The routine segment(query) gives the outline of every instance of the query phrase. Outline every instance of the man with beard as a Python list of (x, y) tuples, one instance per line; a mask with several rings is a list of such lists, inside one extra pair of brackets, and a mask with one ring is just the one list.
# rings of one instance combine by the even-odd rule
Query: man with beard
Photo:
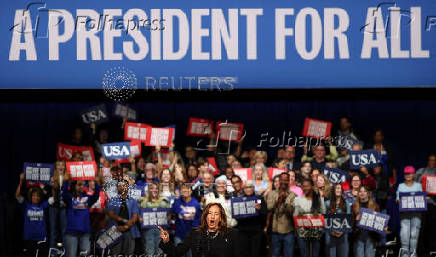
[(281, 256), (281, 248), (283, 245), (284, 251), (284, 257), (293, 257), (294, 241), (294, 235), (293, 231), (294, 229), (292, 213), (293, 215), (293, 203), (296, 196), (294, 193), (289, 191), (289, 183), (290, 179), (288, 173), (280, 173), (280, 185), (278, 189), (270, 192), (267, 198), (267, 203), (268, 213), (266, 225), (264, 229), (265, 233), (267, 231), (272, 219), (272, 229), (271, 252), (272, 257), (277, 257)]

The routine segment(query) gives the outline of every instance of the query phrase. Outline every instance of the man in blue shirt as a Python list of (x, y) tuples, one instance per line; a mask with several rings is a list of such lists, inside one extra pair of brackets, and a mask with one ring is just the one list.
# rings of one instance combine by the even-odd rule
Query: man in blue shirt
[(135, 224), (139, 217), (139, 210), (138, 206), (137, 201), (129, 196), (129, 183), (125, 180), (120, 180), (117, 185), (118, 195), (110, 200), (108, 204), (107, 209), (108, 215), (110, 219), (109, 226), (117, 226), (117, 230), (124, 233), (122, 239), (111, 248), (111, 255), (114, 256), (124, 255), (125, 256), (130, 256), (134, 254), (135, 244), (135, 238), (139, 238), (140, 234), (138, 228)]

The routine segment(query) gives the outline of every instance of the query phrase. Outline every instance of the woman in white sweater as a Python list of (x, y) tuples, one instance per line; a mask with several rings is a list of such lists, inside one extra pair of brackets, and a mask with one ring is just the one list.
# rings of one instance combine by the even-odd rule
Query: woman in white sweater
[(234, 227), (238, 224), (236, 220), (232, 218), (231, 199), (231, 195), (227, 193), (227, 179), (225, 175), (222, 175), (215, 179), (216, 187), (216, 191), (211, 192), (206, 195), (204, 205), (206, 206), (210, 203), (220, 203), (224, 209), (226, 214), (227, 222), (228, 227)]
[[(304, 195), (300, 197), (295, 198), (294, 203), (294, 212), (293, 216), (297, 216), (312, 215), (316, 218), (319, 215), (325, 214), (326, 210), (323, 198), (314, 190), (314, 185), (312, 179), (304, 179), (302, 185)], [(323, 227), (316, 227), (314, 228), (297, 228), (297, 234), (298, 242), (301, 254), (302, 257), (309, 257), (309, 251), (310, 241), (312, 244), (312, 257), (319, 257), (320, 242), (323, 232)]]

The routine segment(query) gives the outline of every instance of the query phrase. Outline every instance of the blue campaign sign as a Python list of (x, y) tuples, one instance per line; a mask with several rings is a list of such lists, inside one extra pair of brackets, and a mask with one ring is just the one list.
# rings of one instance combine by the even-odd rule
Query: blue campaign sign
[(129, 185), (129, 197), (130, 197), (138, 201), (139, 202), (144, 194), (144, 186), (135, 185), (131, 185), (130, 187)]
[(350, 158), (350, 169), (358, 169), (361, 167), (359, 166), (364, 166), (368, 168), (375, 168), (380, 162), (380, 156), (377, 150), (365, 150), (361, 151), (351, 151), (349, 152)]
[(54, 166), (53, 164), (45, 163), (35, 163), (25, 162), (23, 166), (24, 166), (24, 170), (25, 176), (26, 181), (31, 182), (47, 184), (49, 184), (54, 172)]
[(141, 228), (155, 228), (158, 226), (167, 226), (168, 224), (168, 215), (169, 209), (167, 208), (140, 208), (140, 216), (142, 219)]
[(352, 231), (352, 219), (351, 214), (325, 214), (324, 217), (325, 221), (325, 225), (324, 229), (327, 231), (331, 232), (338, 231), (336, 232), (351, 233)]
[(114, 225), (113, 225), (103, 232), (97, 237), (96, 246), (100, 249), (109, 249), (121, 240), (124, 234), (122, 232), (118, 231), (116, 226)]
[(119, 142), (115, 143), (101, 144), (101, 151), (104, 158), (108, 160), (114, 160), (119, 159), (117, 160), (123, 159), (127, 159), (131, 156), (131, 151), (130, 146), (131, 146), (130, 142)]
[(363, 229), (376, 232), (380, 234), (385, 234), (386, 231), (384, 230), (388, 225), (388, 223), (390, 216), (386, 214), (379, 213), (370, 209), (365, 208), (361, 208), (359, 212), (360, 218), (359, 223), (358, 221), (357, 226)]
[(401, 212), (416, 211), (425, 211), (427, 210), (427, 206), (426, 193), (424, 192), (410, 192), (406, 193), (399, 193), (400, 202), (399, 203), (399, 211)]
[(252, 196), (248, 197), (235, 197), (231, 198), (232, 213), (232, 217), (236, 219), (238, 219), (250, 217), (259, 215), (259, 213), (255, 208), (255, 206), (258, 200), (256, 196)]
[(108, 115), (106, 111), (106, 107), (103, 103), (102, 105), (94, 106), (82, 112), (81, 116), (82, 120), (85, 124), (89, 124), (93, 123), (98, 124), (102, 123), (108, 120), (109, 119)]
[(346, 172), (342, 170), (335, 168), (331, 168), (325, 167), (324, 169), (324, 173), (328, 178), (330, 182), (335, 184), (337, 183), (341, 183), (347, 180), (349, 176), (350, 175)]
[(181, 88), (229, 90), (235, 88), (285, 88), (436, 87), (436, 81), (433, 70), (436, 64), (436, 1), (402, 0), (391, 2), (365, 0), (361, 1), (320, 0), (306, 1), (300, 0), (276, 1), (222, 0), (218, 2), (202, 1), (150, 1), (130, 0), (124, 1), (106, 0), (86, 1), (48, 0), (37, 2), (26, 0), (4, 1), (0, 13), (3, 36), (0, 45), (0, 88), (24, 88), (43, 89), (68, 88), (73, 89), (124, 88), (177, 90)]

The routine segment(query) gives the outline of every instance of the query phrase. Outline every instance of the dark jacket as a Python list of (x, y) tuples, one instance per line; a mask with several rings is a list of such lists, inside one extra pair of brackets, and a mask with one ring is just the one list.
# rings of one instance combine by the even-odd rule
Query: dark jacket
[(258, 199), (261, 200), (261, 207), (259, 211), (259, 215), (257, 216), (250, 217), (239, 219), (237, 219), (238, 223), (238, 231), (243, 232), (250, 232), (263, 231), (263, 229), (265, 225), (266, 216), (267, 212), (267, 206), (262, 196), (257, 196)]
[(184, 255), (191, 248), (193, 257), (237, 257), (241, 256), (237, 246), (237, 231), (232, 230), (226, 235), (219, 235), (215, 238), (211, 239), (208, 239), (205, 232), (203, 232), (192, 229), (189, 234), (185, 237), (184, 241), (175, 246), (173, 242), (164, 243), (161, 241), (159, 246), (168, 257), (176, 257)]

